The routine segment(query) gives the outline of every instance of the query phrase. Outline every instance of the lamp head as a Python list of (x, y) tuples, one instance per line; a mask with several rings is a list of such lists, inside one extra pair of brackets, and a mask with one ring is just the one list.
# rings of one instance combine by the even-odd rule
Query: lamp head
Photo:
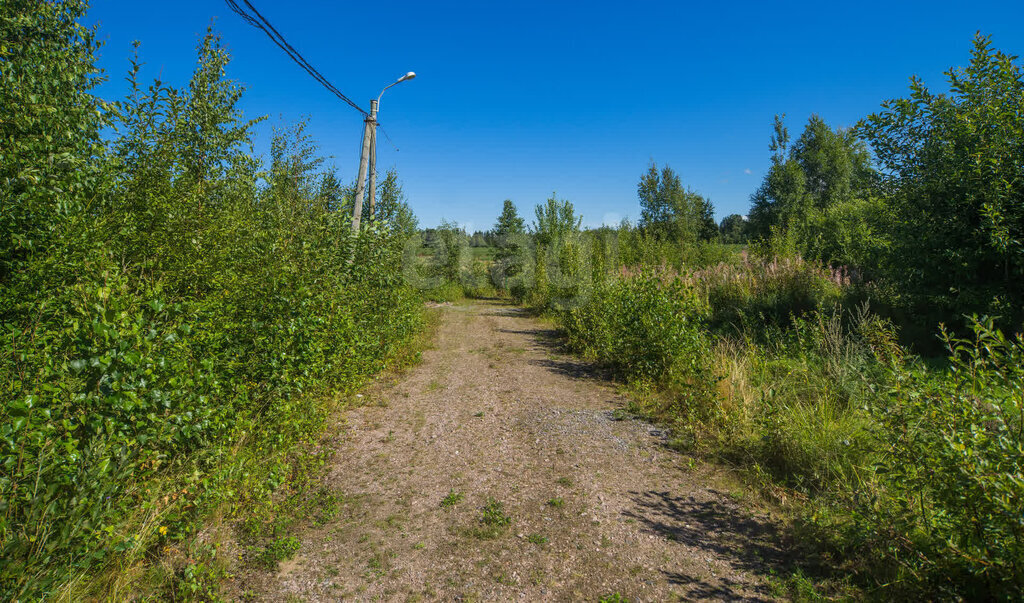
[(414, 79), (416, 76), (415, 72), (410, 71), (397, 80), (397, 82), (402, 82), (408, 80)]

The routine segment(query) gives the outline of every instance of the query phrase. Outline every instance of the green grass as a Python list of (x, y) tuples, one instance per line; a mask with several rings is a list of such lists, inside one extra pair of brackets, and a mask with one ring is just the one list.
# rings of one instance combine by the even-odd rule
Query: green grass
[(325, 487), (322, 487), (314, 493), (303, 503), (302, 508), (306, 516), (313, 525), (323, 525), (336, 517), (340, 510), (340, 505), (344, 502), (344, 498), (332, 492)]
[(498, 247), (470, 247), (471, 253), (474, 260), (493, 260), (498, 250)]
[(465, 299), (466, 295), (462, 285), (457, 283), (445, 283), (436, 287), (420, 290), (420, 295), (427, 301), (431, 301), (440, 303), (455, 302)]

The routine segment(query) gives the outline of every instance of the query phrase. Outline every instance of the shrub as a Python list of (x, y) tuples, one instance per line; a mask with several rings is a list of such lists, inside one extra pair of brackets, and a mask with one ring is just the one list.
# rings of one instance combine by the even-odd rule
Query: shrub
[(443, 220), (436, 230), (436, 237), (433, 244), (433, 255), (430, 266), (432, 274), (439, 279), (442, 284), (449, 283), (461, 283), (463, 272), (463, 268), (468, 262), (468, 239), (463, 229), (453, 222)]
[(1013, 340), (1004, 336), (989, 318), (972, 320), (972, 337), (959, 338), (942, 331), (949, 354), (950, 370), (937, 374), (896, 366), (897, 380), (890, 393), (872, 408), (878, 423), (876, 444), (881, 454), (876, 471), (881, 491), (874, 497), (863, 497), (856, 517), (864, 539), (889, 560), (902, 586), (929, 591), (937, 598), (1016, 599), (1024, 590), (1024, 479), (1024, 337), (1018, 334)]
[[(290, 475), (289, 451), (318, 435), (338, 393), (347, 392), (384, 367), (421, 325), (420, 301), (400, 275), (402, 232), (380, 224), (353, 235), (349, 218), (315, 191), (319, 159), (299, 128), (274, 138), (272, 163), (265, 172), (249, 155), (250, 126), (236, 106), (242, 91), (223, 76), (229, 57), (211, 31), (200, 43), (198, 64), (187, 89), (137, 85), (138, 62), (129, 76), (134, 90), (119, 112), (120, 136), (101, 144), (94, 136), (94, 119), (80, 113), (101, 103), (87, 96), (91, 71), (45, 76), (78, 92), (61, 91), (54, 101), (77, 98), (83, 105), (45, 109), (56, 124), (85, 120), (60, 139), (81, 135), (87, 143), (67, 146), (68, 163), (55, 169), (50, 155), (23, 154), (22, 173), (54, 186), (44, 195), (30, 187), (4, 187), (0, 240), (20, 247), (5, 258), (0, 307), (0, 395), (0, 599), (29, 600), (71, 596), (100, 598), (81, 577), (105, 567), (126, 567), (145, 558), (162, 538), (188, 538), (198, 521), (221, 502), (241, 497), (268, 498)], [(0, 18), (6, 37), (27, 44), (9, 55), (20, 70), (60, 58), (84, 61), (91, 50), (91, 33), (72, 25), (85, 4), (31, 2)], [(32, 212), (50, 234), (29, 246), (5, 212), (11, 206)], [(5, 103), (1, 123), (22, 109)], [(36, 134), (4, 129), (22, 143)], [(48, 59), (30, 49), (53, 51)]]
[(489, 266), (491, 284), (498, 290), (510, 291), (517, 286), (523, 287), (524, 280), (532, 269), (530, 259), (532, 242), (531, 237), (524, 232), (514, 232), (501, 237), (494, 261)]
[(705, 402), (713, 382), (706, 364), (708, 342), (701, 327), (708, 313), (707, 307), (693, 287), (677, 276), (652, 272), (643, 272), (619, 278), (593, 289), (583, 303), (562, 309), (559, 314), (560, 321), (566, 331), (571, 347), (613, 367), (627, 379), (659, 384), (679, 389), (674, 404), (693, 410)]

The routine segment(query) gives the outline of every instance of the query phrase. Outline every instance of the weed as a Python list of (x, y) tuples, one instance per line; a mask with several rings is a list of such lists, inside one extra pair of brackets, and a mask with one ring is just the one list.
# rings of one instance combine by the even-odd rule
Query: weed
[(535, 569), (530, 572), (529, 576), (529, 580), (532, 586), (540, 586), (544, 584), (547, 580), (547, 576), (546, 572), (542, 569)]
[(528, 542), (538, 545), (543, 545), (548, 542), (548, 538), (542, 534), (536, 533), (531, 533), (527, 538)]
[(391, 514), (382, 521), (378, 523), (378, 526), (386, 530), (398, 530), (402, 529), (404, 517), (397, 514)]
[(219, 582), (228, 576), (227, 572), (223, 569), (216, 559), (216, 547), (203, 547), (196, 556), (196, 559), (174, 574), (173, 594), (170, 598), (176, 601), (221, 601), (219, 594)]
[(574, 485), (573, 480), (569, 477), (561, 477), (557, 479), (556, 478), (555, 483), (564, 487), (570, 488)]
[(255, 559), (258, 565), (271, 569), (276, 568), (278, 563), (285, 560), (290, 559), (297, 553), (301, 546), (300, 541), (295, 536), (289, 536), (275, 539), (257, 554)]
[(564, 499), (560, 497), (550, 498), (546, 503), (547, 505), (553, 508), (560, 508), (564, 507), (565, 503)]
[(767, 577), (769, 586), (776, 597), (800, 603), (806, 603), (830, 600), (835, 600), (821, 592), (831, 585), (823, 583), (819, 585), (799, 569), (786, 576), (780, 576), (773, 574)]
[(440, 508), (449, 508), (455, 506), (463, 500), (464, 496), (462, 492), (457, 492), (453, 489), (450, 489), (449, 493), (444, 497), (440, 503)]
[(369, 579), (376, 579), (385, 576), (392, 566), (392, 561), (396, 556), (395, 552), (387, 551), (378, 551), (371, 556), (367, 563), (367, 571), (363, 574)]
[(484, 525), (496, 527), (504, 527), (511, 524), (511, 517), (505, 514), (503, 503), (492, 498), (489, 498), (482, 511), (481, 521)]
[(468, 530), (468, 534), (479, 539), (492, 539), (497, 537), (504, 533), (513, 520), (505, 512), (503, 503), (492, 498), (488, 498), (487, 502), (482, 509), (480, 517), (476, 525)]
[(323, 486), (307, 500), (303, 507), (306, 512), (311, 518), (313, 525), (323, 525), (337, 516), (340, 510), (340, 504), (344, 499)]

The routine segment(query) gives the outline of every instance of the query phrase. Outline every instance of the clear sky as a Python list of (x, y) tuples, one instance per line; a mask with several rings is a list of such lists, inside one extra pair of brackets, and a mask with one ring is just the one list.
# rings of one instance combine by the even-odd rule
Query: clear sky
[[(772, 115), (783, 112), (795, 138), (812, 112), (835, 126), (848, 126), (877, 108), (882, 100), (905, 95), (909, 76), (917, 74), (935, 89), (944, 89), (944, 70), (966, 63), (974, 32), (992, 35), (996, 49), (1024, 55), (1024, 1), (830, 2), (680, 2), (388, 1), (366, 2), (249, 0), (308, 60), (349, 97), (366, 108), (381, 88), (411, 69), (419, 76), (386, 92), (378, 118), (393, 144), (379, 135), (378, 166), (397, 167), (411, 205), (424, 227), (436, 225), (443, 216), (475, 230), (491, 228), (505, 198), (513, 199), (524, 216), (553, 192), (573, 202), (588, 226), (640, 215), (635, 185), (650, 161), (672, 166), (687, 185), (713, 200), (717, 217), (744, 212), (768, 165)], [(100, 93), (110, 99), (122, 97), (132, 40), (140, 40), (146, 75), (184, 87), (195, 61), (194, 47), (212, 19), (234, 57), (228, 75), (248, 88), (242, 105), (248, 116), (270, 115), (258, 131), (257, 153), (267, 152), (270, 128), (310, 116), (310, 129), (345, 181), (355, 178), (363, 120), (358, 113), (328, 93), (286, 57), (263, 33), (247, 25), (220, 0), (162, 3), (94, 0), (87, 22), (99, 24), (104, 46), (100, 63), (111, 79)]]

